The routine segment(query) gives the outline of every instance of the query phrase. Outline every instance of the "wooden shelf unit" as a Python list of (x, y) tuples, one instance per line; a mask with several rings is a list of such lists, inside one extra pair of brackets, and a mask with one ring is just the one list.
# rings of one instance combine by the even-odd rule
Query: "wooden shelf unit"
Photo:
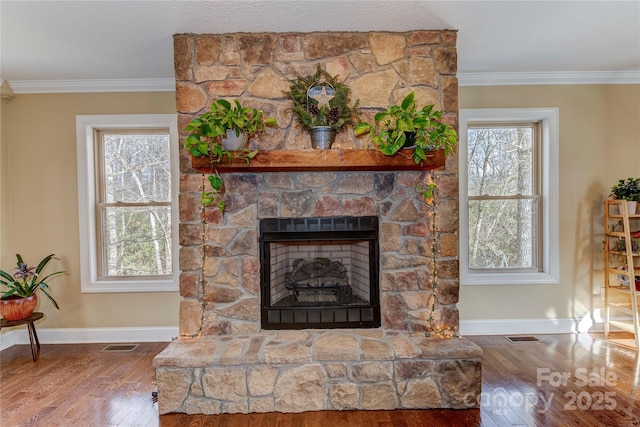
[[(238, 159), (233, 159), (229, 162), (223, 162), (216, 165), (218, 172), (309, 172), (332, 171), (392, 171), (415, 170), (429, 170), (445, 166), (445, 156), (444, 149), (431, 151), (426, 160), (417, 165), (411, 156), (412, 152), (408, 150), (391, 156), (387, 156), (376, 150), (358, 149), (336, 149), (310, 150), (281, 150), (261, 151), (247, 164), (246, 160)], [(208, 173), (211, 169), (209, 159), (205, 157), (192, 157), (192, 167), (200, 172)]]
[[(632, 232), (631, 228), (640, 229), (640, 214), (628, 213), (626, 201), (622, 200), (605, 200), (605, 240), (604, 244), (605, 294), (605, 336), (608, 337), (611, 326), (633, 333), (635, 338), (636, 352), (640, 347), (640, 322), (638, 314), (638, 304), (640, 300), (640, 285), (635, 285), (635, 277), (640, 275), (640, 252), (632, 252)], [(612, 311), (630, 317), (631, 320), (612, 319)], [(628, 279), (629, 287), (623, 286), (618, 279), (618, 275)], [(625, 250), (621, 250), (619, 243), (620, 239), (624, 240)], [(626, 270), (620, 270), (621, 266)]]

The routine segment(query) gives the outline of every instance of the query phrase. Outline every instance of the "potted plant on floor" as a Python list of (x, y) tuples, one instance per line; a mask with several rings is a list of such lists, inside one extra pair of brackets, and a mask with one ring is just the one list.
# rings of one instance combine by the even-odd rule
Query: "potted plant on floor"
[[(277, 126), (276, 118), (269, 118), (263, 110), (244, 106), (236, 99), (231, 102), (224, 99), (218, 99), (212, 103), (209, 111), (194, 119), (183, 129), (189, 133), (184, 142), (185, 148), (195, 157), (209, 157), (211, 166), (211, 173), (208, 178), (210, 189), (204, 190), (201, 196), (201, 202), (205, 205), (215, 205), (220, 211), (224, 211), (225, 204), (222, 196), (224, 192), (224, 183), (216, 168), (216, 164), (235, 158), (245, 159), (249, 162), (257, 154), (257, 150), (252, 151), (247, 148), (251, 137), (264, 131), (266, 127)], [(235, 146), (227, 145), (232, 138), (241, 140)]]
[(21, 320), (29, 317), (34, 310), (37, 303), (37, 292), (42, 291), (58, 310), (59, 306), (47, 290), (49, 286), (48, 282), (51, 277), (65, 273), (64, 271), (58, 271), (42, 277), (42, 272), (53, 257), (54, 259), (54, 254), (46, 256), (37, 266), (27, 265), (23, 260), (20, 254), (16, 254), (17, 262), (13, 276), (0, 269), (0, 283), (9, 289), (2, 294), (0, 301), (0, 313), (5, 319), (10, 321)]
[(620, 179), (617, 184), (613, 186), (611, 196), (618, 200), (627, 200), (627, 212), (630, 214), (635, 214), (637, 206), (637, 202), (640, 202), (640, 178), (634, 178), (630, 177), (626, 179)]
[(291, 82), (290, 91), (285, 93), (293, 103), (292, 110), (297, 121), (303, 128), (309, 131), (313, 148), (330, 149), (335, 139), (336, 133), (350, 125), (354, 125), (358, 112), (358, 101), (351, 105), (350, 96), (351, 92), (348, 86), (338, 81), (336, 77), (332, 76), (318, 66), (316, 73), (308, 76), (301, 76)]

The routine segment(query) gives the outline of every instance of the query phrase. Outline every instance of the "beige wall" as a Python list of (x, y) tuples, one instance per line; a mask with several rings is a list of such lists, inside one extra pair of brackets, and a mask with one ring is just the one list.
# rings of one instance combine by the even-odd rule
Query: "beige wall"
[(45, 319), (38, 324), (39, 328), (74, 328), (178, 326), (179, 292), (110, 294), (83, 294), (80, 290), (75, 121), (77, 115), (110, 114), (132, 114), (175, 113), (175, 94), (171, 92), (158, 93), (60, 94), (18, 94), (7, 106), (10, 119), (3, 129), (7, 135), (6, 144), (8, 191), (2, 193), (2, 206), (8, 206), (8, 214), (1, 217), (6, 234), (2, 248), (1, 265), (6, 270), (15, 264), (15, 253), (20, 253), (29, 262), (37, 262), (48, 253), (56, 253), (62, 260), (58, 263), (51, 263), (49, 267), (64, 269), (70, 273), (52, 280), (53, 293), (62, 310), (56, 310), (49, 301), (40, 298), (38, 309), (46, 314)]
[[(3, 268), (11, 268), (16, 251), (33, 261), (53, 251), (61, 257), (61, 267), (70, 273), (53, 281), (54, 295), (63, 308), (58, 312), (45, 300), (38, 309), (47, 314), (40, 328), (86, 328), (178, 326), (179, 292), (124, 294), (82, 294), (80, 290), (77, 197), (75, 115), (99, 114), (175, 113), (175, 93), (164, 93), (100, 94), (51, 94), (35, 95), (19, 94), (6, 106), (9, 120), (2, 123), (2, 187), (0, 205), (3, 230), (0, 261)], [(555, 107), (560, 108), (560, 225), (561, 281), (560, 285), (526, 286), (461, 286), (459, 305), (461, 320), (567, 318), (583, 316), (599, 304), (599, 298), (591, 295), (599, 290), (601, 278), (592, 271), (601, 267), (602, 215), (601, 202), (618, 178), (640, 175), (640, 85), (605, 86), (597, 85), (553, 85), (549, 86), (460, 87), (460, 108)]]
[(460, 88), (460, 108), (558, 107), (560, 124), (560, 237), (560, 285), (496, 286), (461, 286), (459, 308), (461, 321), (495, 319), (554, 319), (581, 318), (600, 305), (599, 289), (602, 285), (601, 269), (602, 225), (602, 200), (608, 196), (610, 187), (621, 177), (640, 176), (640, 85), (550, 85), (546, 86), (464, 87)]
[[(8, 172), (7, 163), (8, 157), (6, 153), (7, 151), (7, 143), (8, 139), (6, 135), (8, 116), (8, 110), (7, 105), (4, 101), (0, 100), (0, 254), (3, 254), (3, 250), (8, 247), (6, 242), (8, 234), (7, 233), (6, 221), (4, 219), (8, 217), (8, 202), (5, 200), (8, 193)], [(0, 266), (6, 266), (4, 257), (0, 257)]]

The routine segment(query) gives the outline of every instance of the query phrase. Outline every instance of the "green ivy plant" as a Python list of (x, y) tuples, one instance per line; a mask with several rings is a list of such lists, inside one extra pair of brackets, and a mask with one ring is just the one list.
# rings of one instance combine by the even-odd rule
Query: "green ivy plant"
[(203, 189), (201, 201), (204, 206), (214, 205), (221, 211), (225, 210), (224, 193), (224, 181), (215, 166), (226, 160), (237, 159), (244, 159), (249, 163), (259, 150), (249, 150), (245, 143), (240, 150), (234, 151), (226, 150), (222, 144), (222, 140), (226, 135), (228, 130), (232, 130), (238, 136), (245, 133), (248, 138), (264, 131), (267, 126), (272, 127), (277, 125), (276, 119), (268, 117), (264, 110), (243, 106), (237, 98), (230, 102), (224, 99), (218, 99), (212, 103), (209, 111), (194, 119), (185, 127), (184, 131), (189, 133), (183, 144), (189, 153), (195, 157), (208, 157), (211, 165), (211, 173), (208, 177), (209, 189)]
[(414, 90), (403, 99), (400, 105), (393, 105), (378, 113), (374, 117), (374, 123), (369, 123), (362, 121), (355, 127), (354, 132), (358, 137), (369, 133), (375, 146), (385, 155), (393, 155), (406, 146), (407, 140), (411, 139), (412, 145), (415, 149), (412, 156), (415, 162), (419, 163), (426, 159), (426, 152), (437, 149), (444, 148), (447, 155), (452, 152), (457, 144), (457, 134), (452, 126), (442, 121), (442, 111), (434, 109), (434, 105), (426, 105), (421, 110), (417, 108)]
[[(417, 108), (414, 90), (403, 99), (400, 105), (393, 105), (375, 115), (373, 124), (361, 120), (354, 129), (355, 136), (370, 134), (374, 146), (385, 155), (394, 155), (404, 148), (413, 148), (411, 156), (417, 164), (425, 160), (430, 150), (445, 149), (445, 156), (453, 152), (457, 144), (457, 134), (453, 126), (442, 121), (442, 111), (434, 109), (434, 105), (426, 105), (421, 110)], [(434, 184), (421, 184), (416, 181), (415, 189), (427, 199), (433, 197)]]

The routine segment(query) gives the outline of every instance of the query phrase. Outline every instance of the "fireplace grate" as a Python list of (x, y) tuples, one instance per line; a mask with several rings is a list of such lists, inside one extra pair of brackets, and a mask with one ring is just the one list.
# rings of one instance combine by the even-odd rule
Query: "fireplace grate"
[(366, 216), (364, 217), (320, 217), (298, 218), (268, 218), (260, 221), (260, 229), (261, 241), (265, 242), (276, 241), (285, 241), (302, 239), (313, 240), (335, 239), (347, 235), (352, 239), (362, 238), (365, 239), (377, 239), (378, 227), (378, 217)]
[(332, 231), (363, 230), (374, 230), (377, 226), (377, 217), (368, 216), (364, 217), (320, 217), (298, 218), (272, 218), (261, 222), (261, 230), (263, 233), (274, 232), (282, 233), (297, 232), (310, 232), (319, 231), (328, 232)]
[(266, 329), (280, 329), (284, 327), (288, 329), (322, 328), (369, 327), (375, 327), (379, 326), (374, 317), (374, 308), (370, 306), (362, 307), (319, 307), (317, 310), (310, 307), (305, 307), (305, 309), (294, 309), (288, 308), (278, 309), (272, 308), (267, 310), (267, 323), (262, 326)]

